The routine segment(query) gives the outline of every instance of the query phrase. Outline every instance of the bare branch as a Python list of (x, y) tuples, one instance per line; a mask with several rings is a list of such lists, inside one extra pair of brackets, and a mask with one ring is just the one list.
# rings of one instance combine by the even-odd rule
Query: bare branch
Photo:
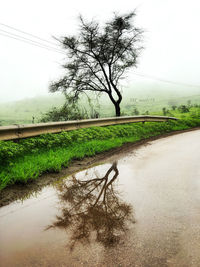
[(120, 81), (124, 76), (127, 70), (137, 66), (137, 59), (142, 48), (141, 44), (143, 31), (135, 26), (132, 21), (135, 16), (135, 12), (131, 12), (124, 15), (119, 15), (115, 14), (113, 18), (104, 25), (105, 26), (100, 27), (99, 23), (94, 21), (88, 22), (85, 21), (81, 15), (79, 18), (80, 24), (79, 33), (77, 36), (65, 37), (60, 40), (67, 53), (67, 60), (65, 65), (66, 75), (57, 82), (50, 84), (50, 91), (52, 92), (61, 91), (66, 94), (73, 94), (75, 98), (85, 91), (91, 91), (99, 93), (97, 94), (107, 93), (110, 99), (115, 106), (116, 116), (120, 116), (120, 105), (122, 98), (121, 92), (118, 88)]

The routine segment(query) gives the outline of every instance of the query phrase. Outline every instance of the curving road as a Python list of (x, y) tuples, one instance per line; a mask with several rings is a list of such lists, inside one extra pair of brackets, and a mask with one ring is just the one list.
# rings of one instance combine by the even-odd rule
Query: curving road
[(147, 145), (127, 153), (111, 157), (105, 164), (88, 169), (58, 182), (54, 187), (47, 187), (38, 195), (19, 203), (14, 203), (0, 209), (0, 266), (87, 266), (178, 266), (182, 267), (191, 266), (200, 266), (200, 130), (184, 133), (153, 141)]

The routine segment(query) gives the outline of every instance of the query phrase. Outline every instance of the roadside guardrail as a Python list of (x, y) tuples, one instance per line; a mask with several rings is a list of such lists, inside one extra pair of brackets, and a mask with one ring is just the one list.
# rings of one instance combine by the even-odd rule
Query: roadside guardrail
[(58, 132), (73, 130), (82, 128), (86, 128), (94, 126), (106, 126), (110, 125), (130, 123), (143, 122), (160, 122), (172, 120), (179, 120), (173, 117), (159, 116), (155, 116), (145, 115), (143, 116), (133, 116), (111, 117), (107, 118), (89, 119), (83, 120), (65, 121), (45, 123), (29, 124), (19, 125), (17, 124), (9, 126), (0, 126), (0, 140), (12, 140), (17, 139), (37, 136), (42, 134), (51, 133), (60, 133)]

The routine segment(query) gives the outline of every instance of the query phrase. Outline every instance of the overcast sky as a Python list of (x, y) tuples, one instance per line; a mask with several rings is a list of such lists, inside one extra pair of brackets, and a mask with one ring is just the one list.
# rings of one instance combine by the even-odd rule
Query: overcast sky
[[(49, 82), (59, 77), (63, 73), (60, 65), (63, 61), (64, 56), (63, 54), (37, 47), (5, 36), (10, 32), (17, 35), (22, 35), (27, 38), (33, 39), (33, 37), (24, 35), (1, 24), (5, 24), (53, 42), (52, 35), (57, 37), (75, 33), (78, 25), (77, 18), (79, 14), (88, 19), (93, 19), (103, 22), (112, 17), (113, 12), (124, 13), (137, 9), (137, 16), (136, 21), (137, 25), (145, 30), (145, 48), (139, 60), (139, 64), (137, 69), (133, 71), (128, 81), (130, 83), (142, 78), (133, 74), (138, 73), (158, 77), (162, 79), (189, 84), (200, 85), (200, 73), (199, 69), (200, 57), (200, 0), (125, 0), (121, 1), (111, 0), (103, 0), (99, 1), (89, 0), (72, 0), (74, 1), (60, 0), (0, 0), (0, 7), (0, 102), (11, 101), (47, 93)], [(44, 44), (51, 46), (50, 42)]]

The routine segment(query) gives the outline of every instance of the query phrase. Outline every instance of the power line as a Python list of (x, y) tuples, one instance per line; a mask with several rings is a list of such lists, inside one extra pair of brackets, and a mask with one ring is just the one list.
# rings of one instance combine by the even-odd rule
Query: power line
[(15, 37), (23, 39), (33, 43), (35, 43), (42, 46), (52, 49), (56, 50), (60, 52), (62, 52), (62, 51), (54, 47), (50, 46), (47, 45), (37, 41), (33, 40), (29, 38), (24, 37), (20, 35), (7, 31), (0, 29), (0, 31)]
[[(56, 48), (42, 43), (29, 38), (24, 37), (20, 35), (0, 29), (1, 32), (5, 32), (4, 33), (0, 33), (0, 35), (7, 37), (33, 45), (44, 49), (66, 55), (65, 54), (63, 51)], [(159, 81), (159, 82), (168, 83), (181, 86), (188, 87), (195, 87), (200, 88), (200, 85), (187, 84), (178, 82), (176, 82), (164, 79), (149, 75), (141, 73), (132, 73), (134, 74), (141, 77), (148, 78)], [(30, 37), (36, 38), (41, 41), (48, 43), (55, 46), (59, 46), (58, 45), (45, 39), (27, 32), (21, 30), (3, 23), (0, 23), (0, 25), (11, 29), (24, 34), (27, 35), (32, 36)]]
[(8, 25), (3, 23), (0, 23), (0, 25), (4, 26), (5, 27), (9, 28), (16, 31), (30, 36), (38, 39), (45, 42), (49, 43), (53, 45), (58, 46), (56, 43), (50, 41), (40, 37), (32, 34), (25, 31), (23, 31), (14, 27)]
[(179, 85), (187, 87), (196, 87), (200, 89), (200, 85), (196, 85), (183, 83), (177, 82), (172, 81), (163, 79), (153, 76), (145, 74), (139, 73), (135, 73), (133, 74), (139, 76), (143, 77), (148, 78), (162, 82), (167, 83), (173, 84), (175, 85)]
[(39, 42), (24, 37), (16, 34), (10, 33), (12, 32), (5, 31), (1, 29), (0, 30), (0, 35), (14, 39), (20, 41), (42, 48), (52, 51), (62, 54), (66, 55), (65, 54), (65, 53), (60, 50), (50, 46), (48, 46)]
[(44, 46), (35, 44), (27, 41), (25, 40), (20, 39), (3, 33), (0, 33), (0, 35), (4, 36), (5, 37), (6, 37), (20, 41), (27, 43), (34, 46), (42, 48), (48, 50), (52, 52), (56, 52), (61, 54), (62, 53), (52, 49), (50, 49)]

